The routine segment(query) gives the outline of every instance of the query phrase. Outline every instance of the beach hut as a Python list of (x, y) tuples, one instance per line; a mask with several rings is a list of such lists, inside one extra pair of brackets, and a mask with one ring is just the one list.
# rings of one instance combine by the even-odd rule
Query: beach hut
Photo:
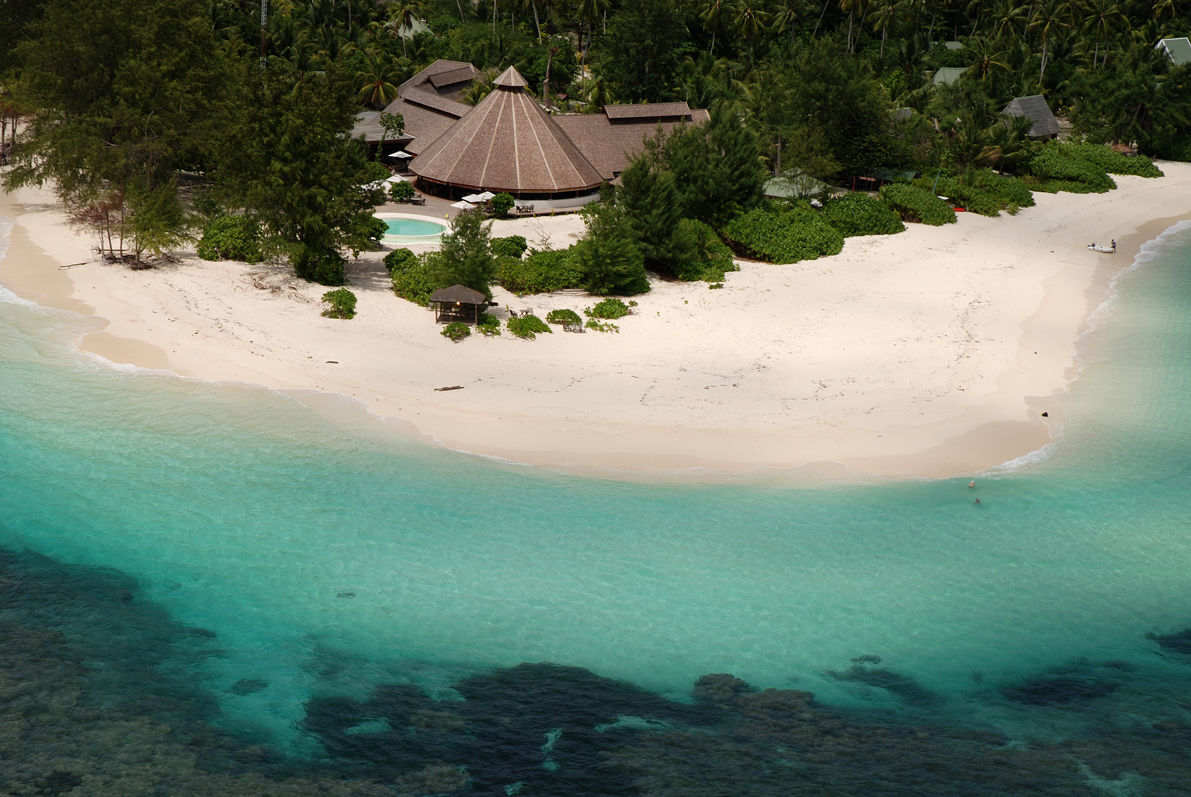
[(933, 85), (951, 85), (960, 79), (967, 69), (960, 67), (942, 67), (935, 72), (932, 78)]
[(567, 135), (525, 90), (527, 83), (514, 67), (510, 67), (495, 80), (492, 92), (416, 156), (410, 165), (411, 171), (419, 176), (422, 189), (440, 194), (457, 196), (486, 190), (495, 193), (505, 192), (520, 198), (544, 198), (573, 196), (594, 191), (604, 179)]
[(489, 306), (485, 294), (462, 285), (457, 284), (450, 287), (437, 290), (432, 294), (429, 303), (435, 309), (435, 323), (458, 321), (468, 321), (478, 324), (482, 308)]
[(1030, 119), (1033, 123), (1028, 133), (1031, 138), (1056, 138), (1060, 132), (1059, 123), (1049, 108), (1044, 98), (1040, 95), (1016, 98), (1003, 109), (1002, 113), (1014, 117), (1024, 117)]
[(1176, 66), (1182, 66), (1191, 64), (1191, 39), (1184, 37), (1178, 38), (1168, 38), (1160, 40), (1155, 48), (1165, 53)]

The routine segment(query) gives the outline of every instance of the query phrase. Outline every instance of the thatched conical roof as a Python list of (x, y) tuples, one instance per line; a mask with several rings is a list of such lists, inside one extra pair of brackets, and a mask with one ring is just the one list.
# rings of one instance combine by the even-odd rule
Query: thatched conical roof
[(509, 68), (495, 80), (493, 91), (472, 110), (421, 152), (411, 163), (411, 170), (421, 177), (440, 183), (469, 189), (518, 194), (550, 194), (590, 190), (602, 183), (600, 174), (556, 123), (525, 91), (526, 81), (514, 68)]

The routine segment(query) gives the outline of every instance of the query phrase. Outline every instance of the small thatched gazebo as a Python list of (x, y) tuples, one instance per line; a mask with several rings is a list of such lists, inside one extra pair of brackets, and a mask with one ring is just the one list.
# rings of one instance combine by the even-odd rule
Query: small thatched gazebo
[(428, 302), (434, 307), (436, 323), (459, 321), (470, 321), (478, 324), (482, 307), (488, 307), (487, 295), (458, 284), (453, 286), (435, 291)]

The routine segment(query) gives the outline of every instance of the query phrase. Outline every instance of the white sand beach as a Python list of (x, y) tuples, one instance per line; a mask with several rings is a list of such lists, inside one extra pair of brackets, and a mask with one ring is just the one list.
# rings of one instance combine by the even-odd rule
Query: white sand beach
[[(720, 291), (703, 284), (655, 281), (634, 314), (618, 321), (619, 334), (555, 332), (532, 341), (474, 336), (456, 345), (440, 335), (431, 312), (393, 296), (378, 253), (368, 254), (348, 269), (359, 312), (353, 321), (323, 319), (319, 299), (326, 288), (299, 281), (287, 266), (201, 261), (188, 254), (178, 264), (141, 272), (94, 261), (90, 241), (73, 233), (48, 190), (0, 194), (0, 214), (16, 220), (7, 257), (0, 264), (0, 283), (28, 300), (106, 319), (106, 328), (83, 339), (80, 347), (111, 360), (211, 380), (239, 380), (283, 390), (312, 389), (356, 397), (377, 415), (408, 420), (428, 441), (454, 449), (567, 470), (636, 474), (703, 469), (728, 473), (777, 468), (902, 477), (938, 477), (978, 471), (1028, 454), (1058, 438), (1063, 420), (1059, 395), (1076, 374), (1077, 342), (1114, 275), (1130, 265), (1141, 244), (1191, 213), (1191, 164), (1161, 163), (1165, 178), (1114, 177), (1120, 188), (1104, 195), (1036, 194), (1037, 206), (995, 220), (967, 213), (943, 229), (913, 224), (900, 235), (848, 239), (841, 255), (792, 265), (744, 263)], [(583, 230), (578, 216), (496, 223), (493, 235), (525, 234), (533, 246), (546, 233), (553, 247), (569, 246)], [(495, 299), (516, 310), (570, 308), (580, 312), (597, 300), (576, 293), (518, 298), (496, 287)], [(1090, 252), (1087, 243), (1118, 241), (1115, 256)]]

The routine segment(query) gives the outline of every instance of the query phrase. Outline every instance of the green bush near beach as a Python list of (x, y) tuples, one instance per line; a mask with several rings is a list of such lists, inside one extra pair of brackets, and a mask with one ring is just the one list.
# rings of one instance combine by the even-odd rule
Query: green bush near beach
[(528, 247), (526, 239), (522, 236), (515, 235), (501, 238), (492, 238), (490, 242), (490, 247), (493, 254), (498, 257), (522, 258)]
[(863, 193), (850, 193), (838, 198), (829, 200), (823, 207), (823, 219), (846, 237), (866, 235), (881, 235), (898, 233), (905, 230), (904, 224), (896, 213), (883, 203)]
[(956, 222), (955, 212), (948, 203), (926, 190), (912, 185), (902, 184), (891, 184), (881, 188), (879, 194), (882, 201), (900, 216), (903, 221), (917, 222), (935, 226)]
[(224, 215), (214, 219), (206, 227), (196, 249), (198, 256), (205, 260), (237, 260), (252, 264), (258, 263), (262, 260), (259, 226), (249, 217), (241, 215)]
[(413, 197), (416, 192), (412, 183), (403, 180), (392, 184), (389, 192), (392, 199), (399, 202), (407, 200)]
[(1158, 178), (1163, 176), (1163, 172), (1156, 166), (1150, 158), (1143, 156), (1128, 156), (1103, 145), (1089, 144), (1052, 144), (1047, 147), (1055, 146), (1068, 155), (1096, 165), (1109, 174), (1138, 176), (1148, 178)]
[(609, 298), (603, 300), (592, 307), (584, 309), (584, 314), (589, 317), (594, 318), (615, 320), (627, 316), (630, 312), (629, 306), (625, 304), (622, 300), (615, 298)]
[(488, 338), (501, 335), (501, 327), (500, 320), (494, 315), (487, 313), (482, 313), (476, 327), (477, 331)]
[(489, 206), (494, 214), (499, 217), (505, 217), (515, 204), (514, 196), (503, 192), (495, 195), (489, 202)]
[(409, 252), (410, 257), (403, 255), (390, 261), (387, 255), (385, 262), (390, 269), (393, 290), (396, 295), (421, 306), (427, 306), (432, 293), (440, 287), (434, 275), (436, 266), (431, 262), (439, 253), (427, 253), (420, 255), (414, 255), (408, 250), (395, 250), (390, 256), (402, 251)]
[(946, 196), (969, 212), (992, 217), (998, 216), (1002, 210), (1014, 216), (1022, 207), (1032, 207), (1035, 203), (1029, 187), (1020, 178), (1000, 175), (989, 169), (972, 171), (960, 176), (943, 175), (934, 177), (927, 175), (914, 180), (913, 185), (927, 191), (935, 190), (939, 195)]
[(579, 315), (572, 310), (568, 309), (558, 309), (548, 312), (546, 319), (548, 323), (559, 325), (579, 325), (582, 321)]
[(350, 319), (354, 317), (357, 299), (353, 292), (345, 288), (341, 288), (336, 290), (327, 292), (322, 296), (322, 301), (330, 306), (321, 313), (325, 317), (343, 319)]
[(441, 332), (443, 336), (457, 343), (470, 336), (471, 332), (470, 328), (467, 324), (460, 322), (452, 322), (445, 327)]
[(535, 315), (528, 315), (509, 319), (506, 324), (510, 332), (517, 337), (524, 339), (534, 339), (538, 333), (553, 333), (548, 325)]
[(397, 271), (403, 270), (409, 267), (413, 262), (417, 260), (417, 255), (407, 248), (398, 248), (386, 254), (383, 260), (384, 265), (391, 276)]
[(740, 256), (776, 263), (792, 263), (840, 253), (843, 245), (843, 235), (825, 221), (818, 212), (800, 203), (782, 208), (770, 209), (758, 208), (737, 216), (722, 230), (728, 245)]
[(739, 270), (731, 251), (711, 226), (700, 221), (692, 219), (683, 219), (678, 224), (676, 238), (681, 240), (687, 254), (675, 264), (674, 275), (679, 279), (686, 281), (705, 281), (710, 282), (723, 281), (725, 273)]
[(575, 256), (575, 246), (568, 249), (533, 251), (525, 258), (506, 256), (499, 257), (496, 281), (507, 290), (519, 295), (542, 293), (581, 287), (583, 277)]
[(1142, 156), (1129, 157), (1106, 146), (1090, 144), (1065, 144), (1050, 141), (1030, 163), (1030, 175), (1026, 182), (1031, 189), (1051, 193), (1063, 192), (1078, 193), (1103, 193), (1116, 188), (1116, 184), (1109, 174), (1128, 175), (1152, 178), (1161, 177), (1162, 173), (1149, 158)]

